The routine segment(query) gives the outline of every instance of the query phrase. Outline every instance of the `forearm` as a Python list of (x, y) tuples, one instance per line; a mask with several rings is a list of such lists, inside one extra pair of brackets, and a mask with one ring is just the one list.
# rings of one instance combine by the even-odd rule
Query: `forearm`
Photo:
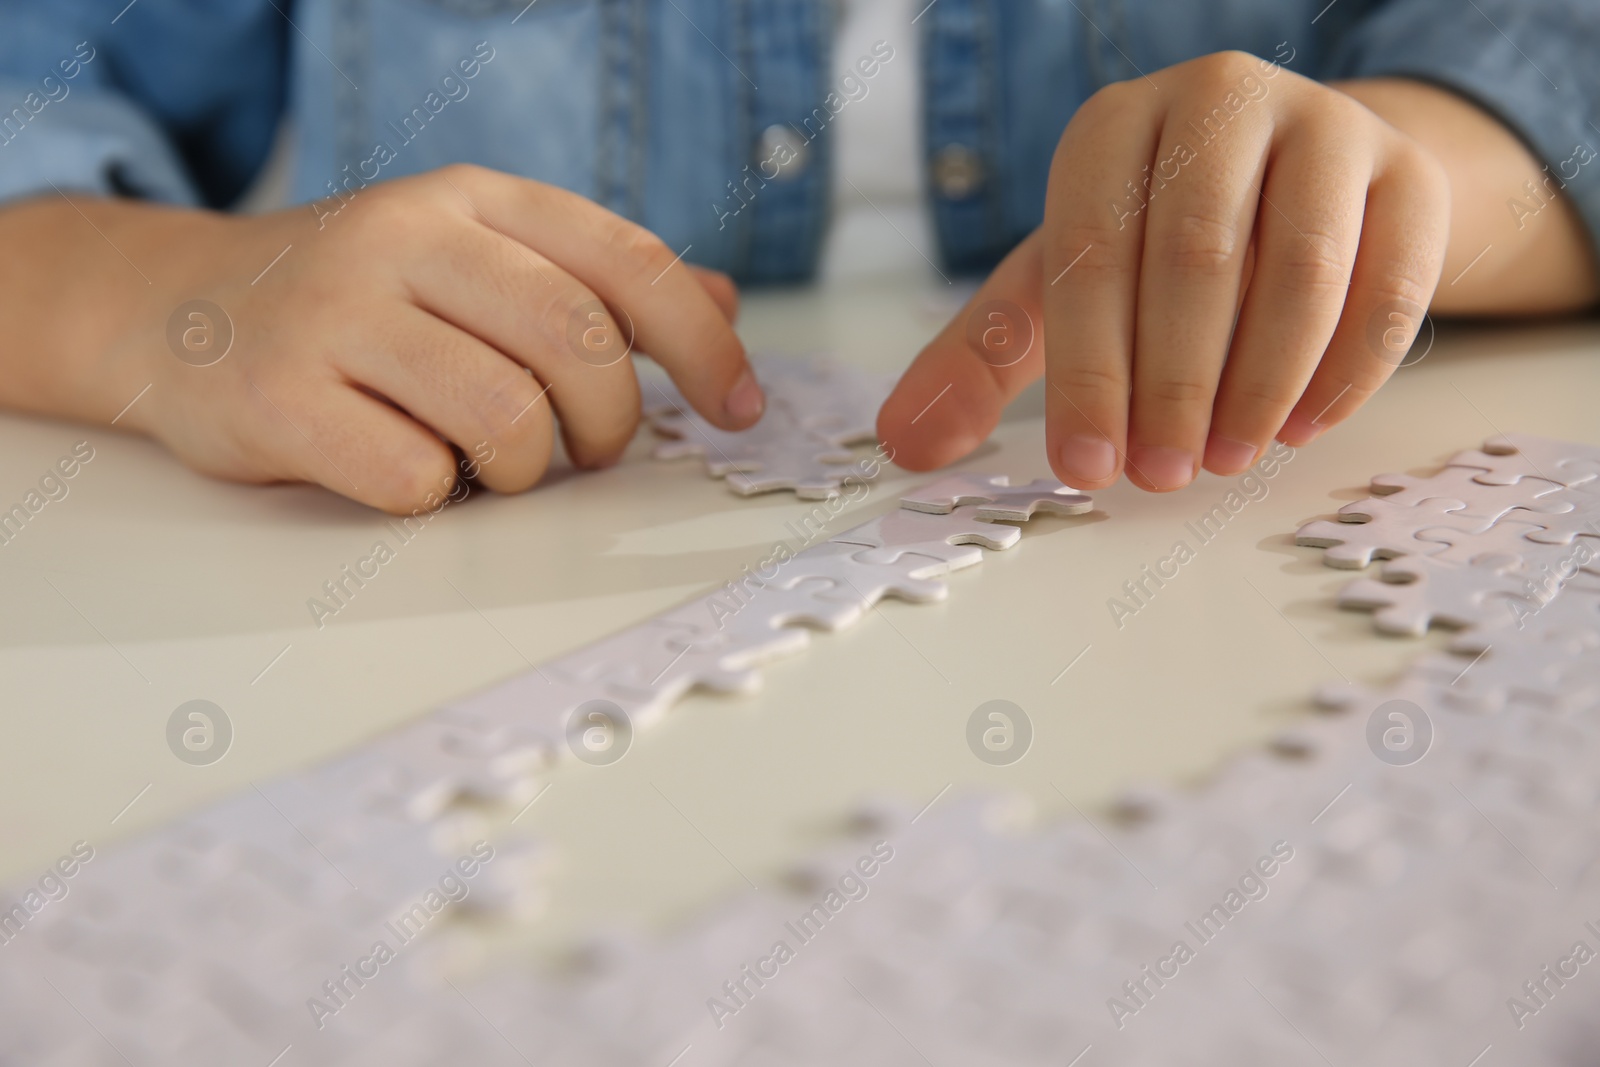
[[(1512, 132), (1489, 114), (1452, 92), (1403, 78), (1339, 82), (1335, 85), (1432, 152), (1448, 172), (1452, 196), (1449, 246), (1443, 272), (1432, 306), (1434, 313), (1465, 315), (1528, 315), (1583, 309), (1600, 300), (1600, 274), (1587, 230), (1571, 202), (1559, 193), (1559, 175), (1552, 176)], [(1530, 181), (1538, 197), (1528, 191)]]
[(150, 380), (147, 367), (149, 346), (134, 341), (163, 333), (173, 281), (184, 278), (185, 248), (194, 228), (211, 224), (204, 213), (177, 211), (134, 202), (54, 195), (0, 207), (0, 335), (0, 407), (94, 422), (109, 422)]

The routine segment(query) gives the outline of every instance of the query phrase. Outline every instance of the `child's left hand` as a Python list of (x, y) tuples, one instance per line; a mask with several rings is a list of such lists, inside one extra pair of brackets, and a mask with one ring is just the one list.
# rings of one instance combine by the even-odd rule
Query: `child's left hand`
[(1053, 160), (1043, 224), (1004, 260), (964, 311), (923, 351), (882, 410), (878, 428), (903, 465), (922, 470), (951, 462), (973, 449), (996, 424), (1004, 404), (1043, 372), (1047, 377), (1046, 439), (1050, 464), (1060, 479), (1085, 490), (1107, 486), (1124, 471), (1145, 490), (1173, 490), (1188, 484), (1202, 467), (1226, 475), (1247, 469), (1275, 436), (1297, 447), (1351, 414), (1382, 385), (1410, 348), (1440, 276), (1450, 232), (1450, 183), (1433, 154), (1350, 96), (1243, 53), (1221, 53), (1104, 88), (1087, 101), (1066, 128)]

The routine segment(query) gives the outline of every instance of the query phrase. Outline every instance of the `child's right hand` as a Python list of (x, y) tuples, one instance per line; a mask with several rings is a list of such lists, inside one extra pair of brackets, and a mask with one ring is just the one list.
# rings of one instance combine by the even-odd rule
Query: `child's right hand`
[[(447, 493), (456, 477), (458, 447), (484, 487), (517, 492), (538, 482), (550, 458), (557, 414), (568, 453), (580, 467), (614, 462), (635, 433), (641, 398), (628, 350), (635, 345), (659, 362), (698, 412), (723, 429), (741, 429), (759, 419), (764, 401), (731, 324), (738, 298), (727, 277), (684, 265), (656, 236), (577, 195), (550, 186), (471, 166), (453, 166), (361, 189), (338, 213), (318, 217), (304, 206), (267, 216), (239, 217), (144, 209), (155, 219), (116, 231), (120, 248), (152, 281), (109, 346), (107, 367), (134, 360), (151, 389), (120, 419), (164, 442), (189, 465), (216, 476), (251, 482), (306, 480), (394, 513), (408, 513)], [(202, 307), (196, 319), (182, 306), (198, 297), (225, 311), (226, 322)], [(231, 348), (208, 366), (226, 340), (231, 321)]]

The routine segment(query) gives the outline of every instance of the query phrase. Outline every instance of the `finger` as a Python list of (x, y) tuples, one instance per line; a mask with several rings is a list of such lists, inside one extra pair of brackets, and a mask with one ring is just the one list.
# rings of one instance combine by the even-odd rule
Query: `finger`
[[(405, 262), (401, 273), (419, 309), (482, 341), (496, 361), (462, 355), (464, 340), (443, 346), (435, 330), (425, 334), (439, 350), (420, 353), (404, 332), (395, 332), (383, 349), (351, 352), (340, 358), (348, 373), (369, 382), (392, 370), (374, 362), (405, 354), (405, 384), (442, 393), (441, 402), (479, 406), (477, 419), (456, 419), (457, 431), (445, 433), (466, 450), (483, 438), (510, 450), (517, 458), (509, 486), (547, 463), (548, 426), (523, 414), (540, 394), (537, 406), (557, 409), (570, 457), (578, 466), (591, 467), (614, 463), (632, 439), (639, 418), (640, 396), (625, 333), (593, 291), (538, 253), (476, 221), (465, 219), (428, 244), (428, 254)], [(408, 365), (434, 356), (455, 360), (444, 368), (459, 375), (474, 367), (477, 374), (430, 382), (431, 368)], [(472, 441), (461, 441), (454, 432), (474, 434)]]
[(1441, 271), (1448, 238), (1450, 202), (1448, 181), (1438, 165), (1410, 142), (1404, 140), (1381, 161), (1367, 194), (1358, 253), (1345, 306), (1326, 354), (1277, 437), (1287, 444), (1299, 448), (1358, 409), (1387, 379), (1406, 356), (1422, 325)]
[(267, 449), (282, 459), (285, 477), (320, 485), (365, 504), (399, 515), (440, 507), (456, 485), (455, 461), (449, 449), (438, 437), (400, 411), (347, 385), (324, 382), (297, 392), (272, 384), (250, 383), (257, 416), (252, 423)]
[(705, 418), (724, 429), (741, 429), (757, 421), (764, 407), (764, 398), (747, 362), (743, 346), (715, 301), (680, 261), (681, 256), (649, 231), (567, 190), (474, 167), (451, 167), (442, 172), (471, 203), (474, 211), (487, 223), (563, 267), (633, 325), (638, 348), (660, 363), (692, 406)]
[(1064, 481), (1082, 489), (1110, 485), (1122, 470), (1128, 419), (1128, 398), (1135, 327), (1134, 313), (1145, 221), (1143, 202), (1127, 185), (1155, 157), (1160, 101), (1143, 81), (1108, 85), (1082, 106), (1065, 131), (1052, 163), (1043, 230), (1042, 296), (1045, 342), (1047, 450), (1053, 470)]
[(1037, 229), (1002, 261), (966, 306), (914, 360), (880, 410), (877, 426), (880, 439), (891, 447), (895, 463), (912, 470), (927, 470), (946, 465), (971, 452), (994, 429), (1006, 404), (1042, 373), (1044, 363), (1040, 293), (1043, 241)]
[(1296, 126), (1276, 150), (1263, 185), (1254, 244), (1258, 254), (1213, 410), (1204, 456), (1206, 469), (1219, 474), (1236, 474), (1253, 464), (1299, 399), (1332, 338), (1345, 303), (1360, 236), (1372, 162), (1368, 153), (1352, 153), (1345, 139), (1330, 138), (1326, 129)]
[[(395, 314), (381, 338), (341, 357), (340, 367), (358, 383), (377, 392), (469, 456), (494, 455), (493, 462), (482, 463), (477, 477), (487, 488), (515, 493), (534, 485), (547, 468), (553, 446), (551, 397), (555, 394), (507, 356), (469, 334), (417, 307), (404, 306)], [(586, 439), (585, 409), (577, 404), (578, 411), (562, 410), (562, 425), (576, 464), (596, 450)]]
[(1140, 271), (1127, 467), (1128, 478), (1147, 490), (1168, 491), (1187, 485), (1197, 473), (1238, 305), (1245, 254), (1251, 240), (1259, 186), (1272, 132), (1263, 110), (1241, 112), (1225, 130), (1226, 144), (1193, 148), (1191, 131), (1206, 119), (1205, 103), (1226, 96), (1236, 73), (1223, 65), (1213, 81), (1202, 81), (1196, 94), (1201, 109), (1179, 103), (1167, 117), (1158, 157), (1150, 172), (1152, 184)]
[(722, 272), (686, 263), (691, 273), (714, 301), (726, 320), (731, 324), (737, 321), (739, 309), (739, 296), (737, 286), (729, 276)]

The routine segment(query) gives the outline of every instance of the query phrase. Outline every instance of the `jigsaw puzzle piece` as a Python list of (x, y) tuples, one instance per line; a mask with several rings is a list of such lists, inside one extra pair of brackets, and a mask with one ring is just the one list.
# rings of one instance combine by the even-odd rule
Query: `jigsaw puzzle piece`
[[(1301, 528), (1296, 543), (1329, 549), (1323, 560), (1329, 566), (1355, 569), (1367, 566), (1372, 560), (1408, 555), (1437, 555), (1462, 562), (1495, 551), (1524, 556), (1534, 552), (1521, 535), (1540, 541), (1570, 542), (1571, 537), (1595, 528), (1599, 514), (1588, 498), (1552, 481), (1529, 477), (1487, 484), (1480, 479), (1485, 471), (1476, 467), (1452, 465), (1425, 479), (1401, 474), (1380, 475), (1371, 481), (1374, 496), (1342, 506), (1337, 524), (1319, 520)], [(1442, 542), (1453, 547), (1447, 552), (1434, 546)], [(1502, 477), (1508, 474), (1506, 466), (1494, 468)], [(1463, 452), (1458, 459), (1481, 454)], [(1552, 455), (1562, 450), (1545, 448)]]
[(1383, 565), (1380, 580), (1362, 579), (1351, 582), (1339, 593), (1339, 606), (1374, 611), (1374, 625), (1380, 632), (1419, 636), (1435, 623), (1460, 628), (1481, 625), (1498, 626), (1513, 616), (1505, 601), (1525, 599), (1524, 579), (1510, 572), (1512, 561), (1503, 559), (1499, 568), (1445, 563), (1428, 556), (1407, 556)]
[(1516, 560), (1522, 569), (1533, 570), (1544, 564), (1556, 561), (1563, 554), (1560, 549), (1531, 540), (1529, 535), (1541, 531), (1543, 527), (1507, 517), (1482, 530), (1468, 530), (1434, 527), (1417, 530), (1416, 537), (1421, 541), (1448, 547), (1427, 554), (1441, 561), (1467, 565), (1479, 565), (1480, 561), (1487, 561), (1492, 569), (1503, 566), (1505, 560)]
[(897, 381), (894, 375), (870, 372), (844, 364), (826, 356), (815, 355), (801, 358), (756, 356), (757, 374), (777, 403), (790, 413), (796, 424), (823, 436), (838, 446), (864, 443), (874, 440), (877, 413)]
[(1500, 712), (1513, 700), (1525, 701), (1555, 712), (1570, 713), (1592, 706), (1600, 696), (1600, 633), (1576, 634), (1558, 632), (1537, 633), (1520, 640), (1501, 638), (1473, 657), (1433, 652), (1417, 659), (1411, 670), (1432, 676), (1483, 712)]
[(674, 416), (657, 419), (653, 424), (657, 432), (673, 439), (658, 443), (653, 450), (654, 458), (666, 460), (693, 457), (702, 458), (709, 473), (716, 477), (723, 477), (736, 471), (758, 471), (775, 456), (781, 456), (799, 444), (809, 451), (830, 456), (833, 462), (848, 461), (849, 453), (833, 447), (823, 440), (797, 428), (779, 408), (773, 415), (745, 431), (726, 431), (692, 417)]
[[(1455, 506), (1449, 509), (1454, 518), (1453, 523), (1472, 525), (1495, 522), (1517, 507), (1547, 515), (1570, 511), (1572, 506), (1559, 485), (1535, 479), (1526, 479), (1516, 484), (1490, 487), (1477, 480), (1478, 471), (1467, 467), (1448, 466), (1425, 478), (1402, 474), (1384, 474), (1371, 479), (1372, 494), (1393, 505), (1416, 506), (1431, 501), (1452, 501)], [(1356, 513), (1352, 505), (1340, 511)]]
[(669, 386), (656, 386), (648, 418), (655, 432), (671, 439), (658, 444), (652, 454), (659, 459), (701, 457), (710, 475), (726, 479), (729, 489), (744, 496), (788, 488), (804, 499), (828, 499), (839, 495), (846, 480), (870, 480), (878, 471), (855, 462), (849, 446), (874, 440), (876, 412), (893, 383), (885, 376), (871, 375), (824, 360), (800, 361), (761, 357), (753, 361), (768, 393), (768, 409), (756, 426), (741, 432), (721, 431), (691, 411)]
[(484, 724), (463, 716), (440, 715), (427, 717), (395, 735), (384, 747), (385, 755), (418, 787), (406, 801), (409, 815), (420, 820), (433, 819), (458, 804), (521, 805), (538, 790), (536, 772), (550, 765), (557, 756), (555, 739), (538, 730), (517, 725)]
[(753, 666), (807, 646), (810, 630), (836, 631), (855, 624), (880, 599), (888, 595), (918, 603), (941, 599), (948, 593), (943, 583), (924, 578), (924, 572), (938, 568), (942, 561), (909, 559), (891, 564), (875, 564), (859, 561), (860, 546), (825, 543), (804, 551), (779, 565), (770, 579), (757, 574), (666, 614), (658, 622), (678, 632), (668, 643), (678, 650), (659, 684), (672, 685), (674, 677), (687, 676), (701, 682), (706, 677), (747, 679)]
[(825, 448), (801, 450), (787, 448), (766, 452), (758, 467), (729, 473), (724, 479), (731, 490), (745, 496), (781, 490), (792, 490), (800, 500), (826, 500), (840, 495), (846, 478), (865, 480), (865, 472), (852, 463), (854, 456), (847, 450), (834, 450), (830, 444)]
[[(1536, 542), (1558, 545), (1571, 545), (1576, 537), (1600, 538), (1600, 495), (1577, 492), (1564, 492), (1563, 496), (1570, 507), (1561, 513), (1551, 514), (1537, 514), (1527, 509), (1519, 509), (1511, 513), (1509, 518), (1537, 524), (1540, 529), (1528, 533), (1527, 537)], [(1600, 544), (1592, 545), (1590, 558), (1600, 554)]]
[(674, 631), (667, 643), (676, 650), (672, 664), (664, 670), (664, 678), (688, 677), (691, 686), (703, 676), (749, 679), (749, 687), (757, 685), (751, 666), (802, 649), (810, 643), (809, 629), (835, 631), (857, 622), (866, 609), (859, 604), (823, 599), (817, 594), (835, 589), (837, 582), (824, 576), (795, 576), (782, 584), (744, 585), (716, 593), (662, 616), (659, 624)]
[(1012, 547), (1022, 536), (1017, 526), (978, 520), (976, 506), (961, 506), (943, 514), (931, 513), (899, 508), (844, 532), (831, 539), (834, 543), (858, 545), (870, 550), (856, 554), (856, 559), (868, 563), (892, 563), (906, 552), (944, 560), (951, 570), (981, 562), (982, 553), (977, 546), (998, 550)]
[(983, 521), (1026, 521), (1039, 511), (1063, 515), (1083, 514), (1093, 509), (1092, 499), (1055, 480), (1039, 479), (1022, 486), (1011, 486), (1005, 475), (955, 474), (920, 488), (901, 498), (901, 507), (923, 513), (946, 514), (958, 506), (977, 505), (976, 517)]
[[(954, 568), (945, 557), (919, 556), (913, 552), (903, 552), (891, 562), (872, 562), (861, 558), (865, 554), (860, 544), (832, 541), (801, 552), (780, 569), (780, 581), (795, 581), (811, 577), (827, 578), (835, 582), (836, 588), (818, 593), (822, 598), (858, 601), (869, 606), (888, 596), (914, 603), (926, 603), (946, 599), (948, 586), (936, 578)], [(971, 562), (980, 562), (982, 549), (974, 546), (949, 546), (959, 551), (963, 559), (969, 551), (978, 555)]]
[(1356, 511), (1340, 510), (1340, 521), (1317, 520), (1300, 527), (1295, 540), (1296, 545), (1324, 548), (1324, 565), (1342, 569), (1363, 569), (1377, 559), (1432, 555), (1443, 551), (1443, 543), (1418, 540), (1418, 530), (1431, 527), (1450, 528), (1449, 518), (1454, 513), (1444, 505), (1459, 502), (1434, 500), (1411, 507), (1385, 508), (1380, 497), (1346, 506)]
[(1569, 488), (1594, 483), (1600, 476), (1600, 447), (1572, 443), (1526, 434), (1509, 434), (1488, 438), (1481, 451), (1464, 451), (1451, 458), (1449, 465), (1479, 470), (1476, 480), (1485, 485), (1513, 485), (1527, 479), (1538, 479)]
[[(679, 651), (668, 642), (672, 631), (648, 622), (598, 640), (546, 663), (540, 670), (564, 690), (556, 703), (551, 705), (565, 735), (568, 716), (580, 705), (597, 699), (615, 702), (637, 727), (657, 720), (684, 690), (676, 690), (651, 682)], [(703, 683), (718, 689), (741, 691), (750, 688), (751, 680), (740, 677), (707, 677)]]

